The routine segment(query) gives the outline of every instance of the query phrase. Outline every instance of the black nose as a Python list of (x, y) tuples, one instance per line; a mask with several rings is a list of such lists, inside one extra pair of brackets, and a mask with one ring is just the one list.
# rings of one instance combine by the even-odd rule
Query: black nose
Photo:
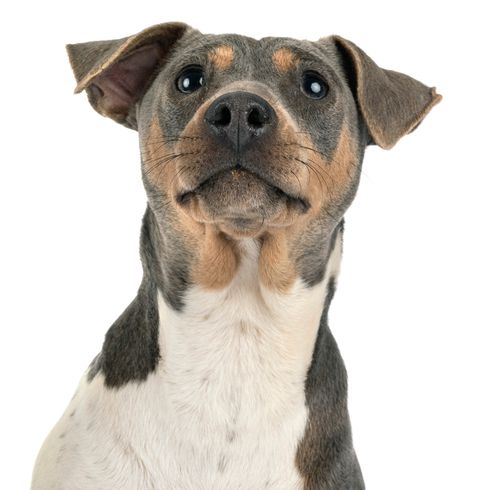
[(234, 149), (241, 150), (257, 138), (265, 135), (275, 126), (277, 117), (274, 110), (266, 100), (254, 94), (245, 92), (233, 92), (224, 95), (216, 99), (207, 110), (204, 119), (211, 131), (219, 138), (232, 145)]

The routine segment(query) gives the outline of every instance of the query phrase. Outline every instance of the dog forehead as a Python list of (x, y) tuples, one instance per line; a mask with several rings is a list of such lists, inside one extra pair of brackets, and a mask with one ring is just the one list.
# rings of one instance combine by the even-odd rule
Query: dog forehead
[(303, 60), (311, 61), (315, 60), (335, 66), (335, 52), (329, 48), (328, 44), (321, 45), (315, 42), (284, 37), (266, 37), (259, 39), (237, 34), (221, 34), (217, 35), (211, 34), (192, 33), (184, 37), (174, 55), (174, 59), (180, 60), (191, 59), (206, 59), (218, 69), (231, 69), (235, 71), (248, 71), (252, 68), (285, 72), (296, 67), (299, 62)]

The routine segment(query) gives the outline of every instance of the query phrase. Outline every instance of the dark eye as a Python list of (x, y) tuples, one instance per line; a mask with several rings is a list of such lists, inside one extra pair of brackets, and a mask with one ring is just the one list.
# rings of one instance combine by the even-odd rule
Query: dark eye
[(204, 83), (204, 76), (202, 68), (197, 66), (191, 66), (184, 69), (177, 79), (176, 82), (177, 87), (180, 92), (188, 94), (194, 92), (202, 87)]
[(313, 72), (307, 72), (303, 74), (302, 86), (302, 90), (308, 97), (316, 99), (321, 99), (326, 95), (328, 91), (328, 87), (326, 83), (321, 76)]

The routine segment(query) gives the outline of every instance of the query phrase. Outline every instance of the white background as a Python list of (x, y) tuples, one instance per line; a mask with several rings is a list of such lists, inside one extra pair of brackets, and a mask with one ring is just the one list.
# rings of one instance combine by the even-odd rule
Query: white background
[(1, 215), (0, 266), (0, 358), (1, 366), (0, 489), (28, 489), (33, 461), (43, 440), (66, 406), (85, 368), (99, 350), (106, 330), (132, 299), (141, 279), (137, 240), (146, 198), (140, 181), (137, 134), (95, 114), (84, 95), (71, 95), (75, 85), (64, 50), (64, 43), (123, 37), (158, 22), (182, 20), (205, 32), (235, 32), (255, 37), (274, 35), (313, 39), (335, 32), (359, 44), (380, 66), (402, 71), (436, 88), (445, 97), (419, 128), (390, 151), (368, 148), (359, 193), (347, 216), (343, 265), (338, 292), (331, 313), (331, 326), (342, 351), (350, 377), (350, 408), (356, 448), (369, 490), (489, 489), (489, 326), (489, 187), (488, 16), (483, 10), (484, 2), (330, 2), (212, 1), (138, 2), (109, 1), (4, 3), (0, 17), (1, 78), (0, 211)]

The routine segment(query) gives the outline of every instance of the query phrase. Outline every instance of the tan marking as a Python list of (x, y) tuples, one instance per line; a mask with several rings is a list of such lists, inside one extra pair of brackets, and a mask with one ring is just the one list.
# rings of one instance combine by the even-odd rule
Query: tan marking
[(348, 127), (344, 124), (339, 134), (336, 151), (328, 162), (318, 151), (313, 142), (307, 135), (302, 135), (298, 140), (302, 147), (302, 153), (299, 158), (309, 165), (302, 164), (296, 172), (302, 183), (305, 192), (309, 199), (311, 207), (308, 217), (312, 218), (330, 201), (335, 201), (344, 194), (353, 177), (353, 173), (356, 169), (356, 161), (355, 150), (352, 146), (352, 141)]
[(333, 186), (329, 193), (330, 199), (334, 199), (345, 193), (346, 189), (350, 184), (353, 178), (352, 173), (356, 168), (357, 159), (356, 158), (355, 150), (352, 146), (352, 139), (348, 127), (344, 124), (341, 130), (336, 150), (330, 162), (328, 161), (324, 172)]
[(263, 239), (262, 245), (259, 258), (259, 278), (263, 285), (272, 290), (282, 293), (286, 293), (292, 286), (297, 276), (294, 265), (289, 256), (288, 251), (288, 240), (285, 229), (283, 228), (273, 233), (267, 233)]
[(235, 242), (227, 237), (213, 226), (207, 226), (199, 257), (195, 264), (192, 275), (193, 281), (202, 287), (208, 289), (221, 289), (228, 285), (232, 280), (239, 264), (239, 259)]
[(290, 70), (297, 65), (298, 61), (297, 55), (293, 53), (290, 49), (286, 48), (280, 48), (273, 53), (272, 58), (275, 67), (279, 72), (284, 73)]
[(148, 131), (148, 135), (144, 144), (144, 149), (142, 153), (143, 164), (143, 168), (149, 181), (160, 189), (168, 193), (169, 184), (175, 177), (176, 165), (168, 165), (168, 159), (174, 151), (165, 144), (165, 139), (158, 121), (158, 117), (154, 116), (152, 120)]
[(215, 48), (210, 52), (208, 56), (210, 61), (217, 69), (222, 70), (226, 69), (230, 67), (233, 61), (234, 57), (234, 52), (232, 46), (223, 45)]

